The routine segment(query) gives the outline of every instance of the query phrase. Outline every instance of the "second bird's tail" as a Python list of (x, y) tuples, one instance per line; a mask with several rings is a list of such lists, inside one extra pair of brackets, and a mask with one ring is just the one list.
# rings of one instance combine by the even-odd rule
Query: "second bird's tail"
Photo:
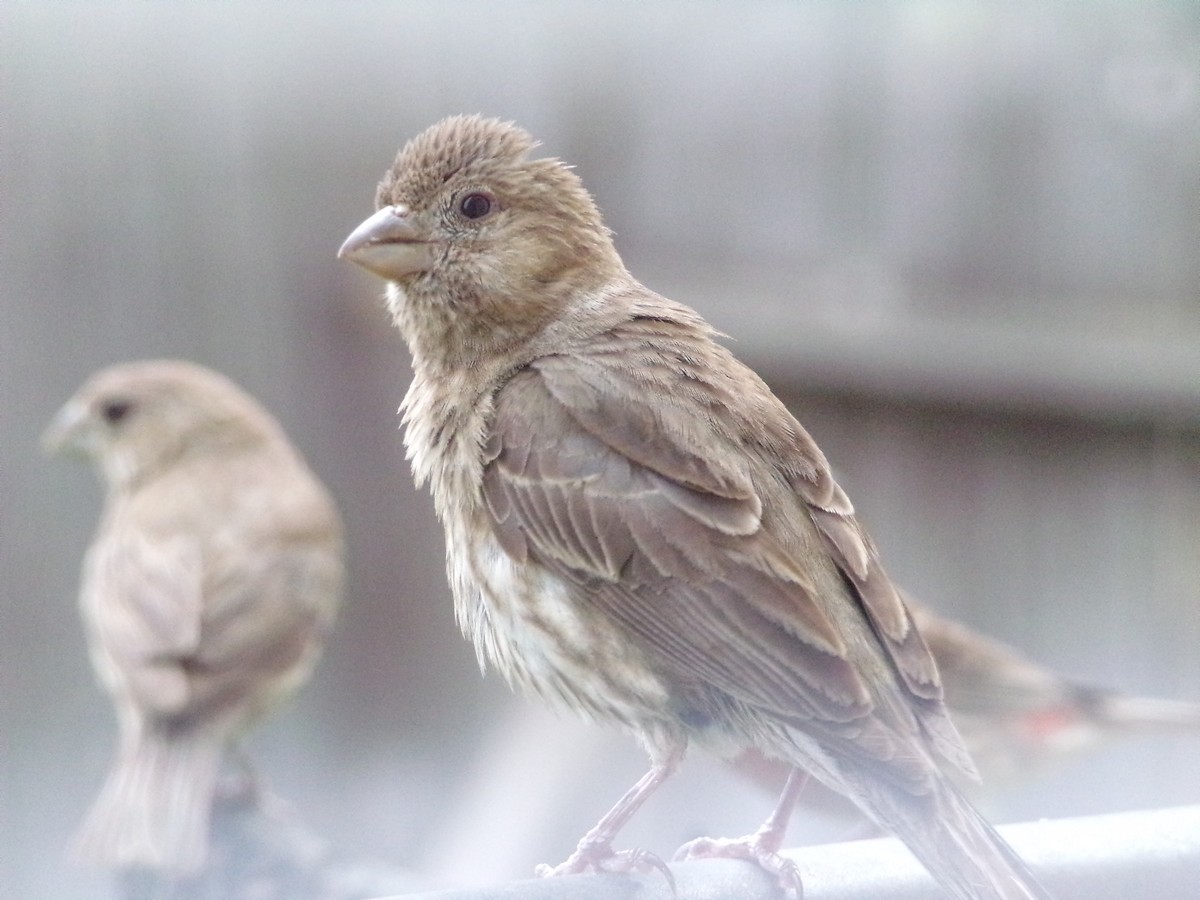
[(196, 873), (204, 864), (207, 853), (210, 812), (223, 751), (221, 744), (198, 740), (192, 735), (169, 735), (148, 731), (122, 745), (118, 758), (100, 793), (74, 839), (71, 853), (78, 861), (107, 868), (145, 867), (182, 874)]

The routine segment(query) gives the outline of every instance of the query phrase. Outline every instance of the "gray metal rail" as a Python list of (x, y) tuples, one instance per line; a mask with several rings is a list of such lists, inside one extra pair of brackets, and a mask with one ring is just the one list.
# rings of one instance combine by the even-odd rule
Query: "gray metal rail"
[[(1200, 805), (1178, 808), (1001, 826), (1000, 830), (1059, 900), (1198, 900), (1200, 896)], [(789, 853), (803, 872), (806, 900), (940, 900), (943, 896), (909, 852), (894, 838), (800, 848)], [(496, 886), (406, 895), (407, 900), (672, 900), (672, 891), (660, 873), (641, 875), (605, 875), (519, 881)], [(769, 879), (751, 864), (730, 861), (700, 861), (670, 865), (677, 884), (677, 900), (777, 900), (780, 894)]]

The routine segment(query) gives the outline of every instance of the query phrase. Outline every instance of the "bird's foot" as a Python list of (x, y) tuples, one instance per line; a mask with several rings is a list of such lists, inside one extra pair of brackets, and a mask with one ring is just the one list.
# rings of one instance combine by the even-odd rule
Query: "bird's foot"
[(268, 796), (257, 770), (251, 759), (240, 745), (235, 745), (229, 754), (230, 765), (224, 768), (218, 779), (215, 790), (215, 797), (218, 802), (230, 807), (261, 807)]
[(248, 808), (261, 805), (263, 792), (257, 779), (252, 775), (242, 771), (222, 773), (217, 782), (214, 791), (215, 801), (224, 807), (233, 808)]
[(642, 849), (615, 851), (608, 842), (590, 842), (584, 839), (568, 859), (557, 866), (542, 864), (536, 868), (536, 874), (541, 877), (553, 877), (563, 875), (595, 873), (619, 873), (659, 871), (666, 878), (674, 896), (676, 889), (674, 877), (666, 863), (657, 855)]
[(798, 900), (802, 900), (804, 892), (800, 871), (795, 862), (780, 855), (775, 840), (764, 840), (760, 833), (739, 838), (730, 839), (698, 838), (681, 846), (673, 857), (675, 861), (705, 859), (735, 859), (753, 862), (776, 879), (779, 885)]

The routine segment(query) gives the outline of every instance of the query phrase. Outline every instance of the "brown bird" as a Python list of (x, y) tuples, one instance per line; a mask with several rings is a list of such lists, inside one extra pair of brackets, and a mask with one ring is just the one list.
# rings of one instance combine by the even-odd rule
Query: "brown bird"
[(951, 715), (988, 784), (1019, 777), (1124, 734), (1169, 731), (1200, 730), (1200, 704), (1131, 695), (1100, 686), (1078, 682), (1030, 660), (1014, 648), (940, 615), (905, 596), (906, 602), (937, 663)]
[(429, 482), (447, 537), (448, 568), (458, 619), (481, 657), (511, 681), (595, 719), (622, 724), (640, 736), (653, 767), (582, 840), (567, 861), (543, 874), (632, 867), (649, 855), (611, 848), (615, 833), (677, 766), (691, 741), (729, 755), (751, 745), (796, 767), (776, 811), (756, 834), (729, 842), (703, 839), (680, 848), (683, 856), (732, 856), (754, 860), (798, 891), (800, 875), (778, 852), (805, 771), (849, 796), (874, 819), (900, 836), (949, 892), (962, 899), (1046, 897), (1020, 860), (954, 788), (942, 769), (974, 771), (943, 705), (937, 671), (928, 650), (816, 444), (760, 379), (715, 341), (715, 332), (695, 311), (649, 291), (627, 272), (592, 199), (574, 173), (557, 159), (531, 159), (532, 138), (508, 122), (457, 116), (434, 125), (405, 146), (377, 189), (378, 211), (349, 236), (339, 254), (388, 279), (388, 306), (413, 355), (414, 379), (404, 402), (406, 441), (418, 484)]
[[(937, 664), (950, 714), (982, 776), (985, 793), (1091, 750), (1120, 736), (1158, 732), (1200, 732), (1200, 704), (1132, 695), (1096, 685), (1079, 682), (1027, 658), (1015, 648), (976, 632), (963, 624), (940, 615), (904, 594), (905, 603)], [(784, 783), (788, 768), (782, 761), (769, 760), (753, 749), (739, 756), (735, 767), (765, 787), (775, 789)], [(805, 807), (822, 800), (809, 792), (805, 796)]]
[(60, 410), (43, 439), (48, 451), (73, 451), (92, 458), (108, 490), (100, 525), (84, 561), (80, 602), (93, 665), (116, 708), (121, 739), (115, 764), (74, 842), (78, 860), (111, 868), (143, 867), (175, 874), (193, 874), (205, 864), (211, 804), (221, 762), (230, 743), (307, 680), (338, 607), (343, 578), (342, 528), (334, 504), (270, 415), (231, 381), (198, 365), (176, 361), (146, 361), (113, 366), (92, 376)]

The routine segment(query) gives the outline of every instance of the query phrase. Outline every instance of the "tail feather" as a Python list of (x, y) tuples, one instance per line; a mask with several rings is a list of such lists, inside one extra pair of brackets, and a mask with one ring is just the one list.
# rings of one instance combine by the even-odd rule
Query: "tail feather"
[(144, 867), (184, 874), (194, 873), (203, 867), (207, 854), (210, 811), (223, 750), (222, 745), (198, 741), (192, 736), (170, 736), (150, 732), (123, 747), (99, 795), (72, 842), (72, 856), (80, 862), (108, 868)]
[(1128, 730), (1181, 729), (1187, 730), (1200, 728), (1200, 704), (1182, 701), (1132, 696), (1096, 689), (1079, 688), (1080, 705), (1096, 720), (1105, 725)]
[(881, 786), (879, 782), (861, 783), (856, 793), (874, 819), (899, 836), (940, 885), (958, 900), (1051, 900), (1051, 895), (1037, 880), (1020, 857), (949, 781), (943, 778), (937, 782), (932, 794), (915, 796), (897, 787)]

